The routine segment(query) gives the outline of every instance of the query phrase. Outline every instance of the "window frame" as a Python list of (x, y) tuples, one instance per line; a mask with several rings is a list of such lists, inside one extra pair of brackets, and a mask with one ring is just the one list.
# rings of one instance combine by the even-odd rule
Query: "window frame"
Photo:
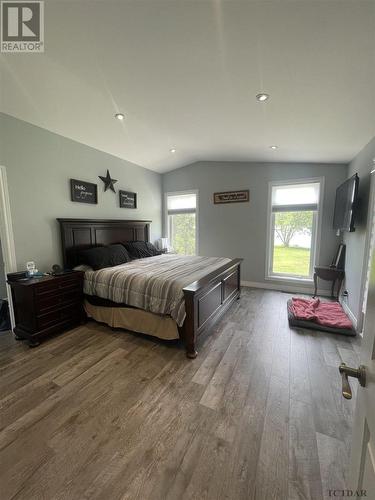
[[(313, 269), (317, 262), (317, 259), (320, 254), (321, 233), (324, 192), (324, 177), (316, 177), (310, 178), (291, 179), (280, 181), (270, 181), (268, 184), (268, 199), (267, 222), (267, 235), (266, 250), (265, 273), (265, 279), (269, 280), (293, 283), (313, 283)], [(313, 231), (311, 236), (310, 265), (311, 275), (308, 277), (295, 276), (272, 272), (274, 235), (274, 222), (275, 212), (272, 211), (272, 187), (288, 185), (308, 184), (310, 183), (319, 183), (319, 196), (317, 210), (313, 218)]]
[(164, 233), (168, 239), (171, 246), (170, 229), (168, 207), (168, 196), (196, 195), (196, 206), (195, 210), (191, 209), (181, 209), (181, 213), (195, 213), (195, 255), (199, 255), (199, 190), (193, 189), (189, 190), (179, 191), (164, 192)]

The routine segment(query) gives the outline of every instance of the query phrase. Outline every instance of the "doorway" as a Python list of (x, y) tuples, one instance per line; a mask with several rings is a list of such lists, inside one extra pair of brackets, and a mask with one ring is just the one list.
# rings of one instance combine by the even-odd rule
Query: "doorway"
[(16, 260), (12, 222), (6, 169), (4, 166), (0, 166), (0, 298), (5, 294), (8, 304), (10, 316), (11, 328), (13, 329), (15, 325), (10, 288), (6, 283), (6, 276), (8, 273), (16, 271)]
[(3, 256), (2, 252), (1, 241), (0, 239), (0, 300), (8, 298), (7, 297), (6, 281), (5, 274), (5, 269)]
[(2, 253), (1, 240), (0, 241), (0, 334), (4, 333), (10, 330), (11, 328), (10, 322), (9, 307), (7, 296), (6, 278), (5, 271), (4, 261)]

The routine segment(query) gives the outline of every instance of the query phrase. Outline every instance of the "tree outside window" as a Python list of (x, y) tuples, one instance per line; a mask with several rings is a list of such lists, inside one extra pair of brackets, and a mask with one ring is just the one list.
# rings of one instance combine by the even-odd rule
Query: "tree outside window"
[(186, 255), (195, 255), (196, 251), (196, 230), (197, 224), (196, 220), (197, 202), (197, 192), (181, 192), (179, 193), (167, 193), (167, 200), (168, 228), (168, 235), (171, 246), (176, 253)]
[(196, 227), (195, 214), (177, 214), (175, 215), (171, 215), (171, 231), (172, 235), (171, 244), (173, 248), (178, 254), (189, 255), (195, 255), (195, 239)]
[(275, 231), (278, 238), (282, 243), (282, 246), (287, 247), (291, 247), (291, 242), (296, 235), (307, 235), (311, 236), (311, 230), (313, 222), (313, 211), (302, 211), (300, 212), (279, 212), (275, 214)]

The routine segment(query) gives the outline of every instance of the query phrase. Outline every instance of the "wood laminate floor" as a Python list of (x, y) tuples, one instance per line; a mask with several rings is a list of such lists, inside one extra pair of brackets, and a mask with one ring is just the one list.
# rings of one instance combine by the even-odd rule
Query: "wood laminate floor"
[(167, 499), (284, 500), (328, 498), (328, 488), (339, 489), (345, 485), (354, 401), (345, 401), (341, 395), (341, 383), (337, 368), (341, 361), (358, 366), (358, 340), (329, 334), (289, 329), (286, 311), (287, 294), (245, 288), (241, 297), (211, 335), (201, 340), (198, 359), (188, 361), (182, 348), (123, 332), (113, 332), (108, 328), (92, 322), (48, 341), (33, 350), (13, 340), (10, 334), (0, 336), (0, 355), (1, 367), (0, 500), (66, 500)]

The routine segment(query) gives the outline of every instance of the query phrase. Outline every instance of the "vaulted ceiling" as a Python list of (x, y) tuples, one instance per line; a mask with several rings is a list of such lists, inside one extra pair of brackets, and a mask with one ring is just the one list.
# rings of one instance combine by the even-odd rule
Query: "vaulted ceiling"
[[(345, 162), (350, 160), (375, 134), (375, 2), (371, 0), (276, 0), (272, 1), (202, 0), (171, 0), (81, 1), (47, 0), (45, 4), (45, 52), (41, 54), (1, 54), (1, 111), (158, 172), (167, 171), (197, 160)], [(262, 105), (254, 98), (259, 91), (266, 91), (271, 98)], [(122, 122), (115, 119), (114, 114), (120, 111), (126, 115)], [(270, 145), (277, 145), (279, 149), (271, 150)]]

